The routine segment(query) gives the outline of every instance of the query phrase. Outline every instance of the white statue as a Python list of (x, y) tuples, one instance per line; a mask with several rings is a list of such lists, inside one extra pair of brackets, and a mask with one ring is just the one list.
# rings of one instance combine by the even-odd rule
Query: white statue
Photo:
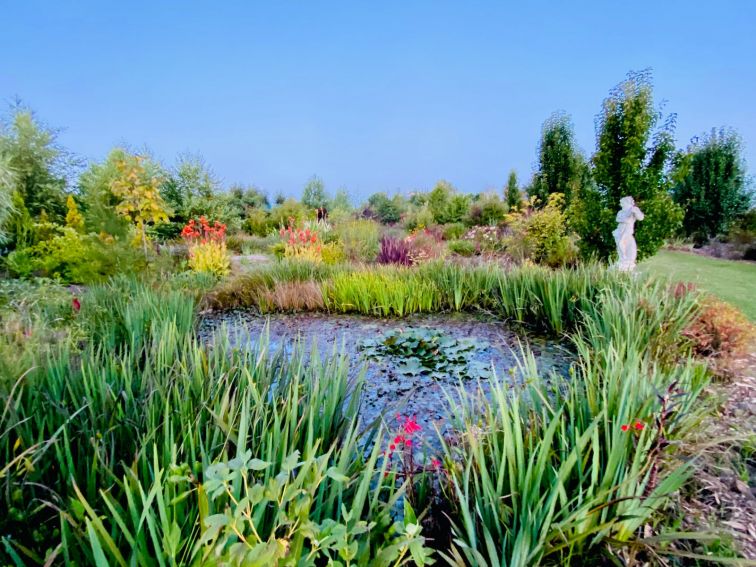
[(636, 265), (637, 251), (637, 246), (634, 236), (634, 225), (636, 220), (644, 220), (644, 215), (640, 209), (636, 206), (633, 197), (627, 196), (620, 200), (621, 210), (617, 213), (616, 220), (618, 224), (617, 228), (612, 233), (615, 239), (618, 253), (618, 259), (617, 268), (621, 271), (626, 271), (630, 272), (634, 270)]

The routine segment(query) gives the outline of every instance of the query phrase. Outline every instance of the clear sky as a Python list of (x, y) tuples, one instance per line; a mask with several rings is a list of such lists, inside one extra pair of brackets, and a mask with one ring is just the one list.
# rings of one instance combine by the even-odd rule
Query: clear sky
[(678, 115), (677, 141), (683, 147), (694, 134), (722, 125), (736, 128), (742, 135), (751, 172), (756, 164), (756, 1), (511, 2), (439, 1), (323, 2), (133, 1), (129, 2), (5, 0), (0, 9), (0, 99), (19, 97), (49, 125), (65, 127), (60, 141), (79, 156), (101, 160), (113, 145), (147, 146), (168, 165), (182, 152), (200, 152), (225, 184), (236, 182), (254, 184), (270, 193), (298, 194), (310, 175), (321, 175), (330, 191), (345, 186), (357, 200), (375, 192), (430, 188), (441, 177), (470, 193), (502, 186), (511, 167), (524, 179), (531, 175), (541, 123), (555, 109), (572, 114), (580, 147), (590, 154), (595, 146), (594, 119), (607, 92), (632, 69), (654, 68), (656, 99)]

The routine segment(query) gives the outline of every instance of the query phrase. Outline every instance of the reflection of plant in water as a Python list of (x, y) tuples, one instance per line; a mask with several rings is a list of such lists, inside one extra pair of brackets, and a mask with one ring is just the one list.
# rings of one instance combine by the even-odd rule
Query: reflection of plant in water
[(469, 338), (456, 339), (436, 330), (425, 328), (412, 328), (407, 330), (397, 329), (389, 331), (377, 339), (365, 339), (359, 345), (359, 349), (363, 351), (367, 359), (380, 360), (386, 357), (392, 357), (401, 363), (396, 366), (399, 373), (412, 376), (429, 373), (433, 378), (440, 378), (448, 375), (468, 378), (487, 377), (490, 371), (486, 364), (472, 360), (473, 350), (488, 347), (486, 342)]

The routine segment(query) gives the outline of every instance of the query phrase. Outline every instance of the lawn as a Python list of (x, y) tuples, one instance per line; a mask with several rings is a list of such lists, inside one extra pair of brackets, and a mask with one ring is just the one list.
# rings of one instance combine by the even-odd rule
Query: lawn
[(693, 282), (701, 288), (714, 294), (742, 310), (750, 320), (756, 322), (756, 264), (712, 258), (685, 252), (663, 250), (653, 257), (640, 265), (642, 271), (668, 277), (680, 281)]

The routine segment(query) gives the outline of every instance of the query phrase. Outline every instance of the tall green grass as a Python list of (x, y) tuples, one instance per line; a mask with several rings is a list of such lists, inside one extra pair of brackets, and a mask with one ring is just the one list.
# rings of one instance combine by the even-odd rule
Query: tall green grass
[(133, 282), (119, 282), (92, 290), (82, 298), (82, 325), (90, 330), (91, 342), (81, 353), (62, 345), (46, 366), (25, 374), (0, 399), (0, 484), (3, 500), (12, 513), (0, 519), (1, 553), (7, 561), (44, 563), (46, 554), (66, 563), (128, 565), (243, 562), (265, 561), (281, 554), (323, 559), (347, 556), (352, 564), (364, 565), (378, 555), (389, 565), (423, 544), (417, 528), (394, 523), (391, 512), (403, 490), (386, 479), (378, 442), (367, 456), (360, 447), (357, 411), (362, 380), (349, 384), (345, 357), (337, 352), (325, 360), (300, 348), (289, 354), (269, 351), (264, 340), (253, 349), (236, 349), (222, 335), (209, 347), (200, 343), (193, 333), (193, 299), (185, 294), (152, 288)]
[[(597, 265), (586, 265), (571, 269), (558, 270), (529, 266), (507, 269), (492, 265), (466, 266), (451, 263), (433, 262), (413, 268), (386, 266), (325, 265), (288, 261), (261, 268), (252, 273), (223, 284), (208, 296), (208, 303), (215, 308), (240, 307), (268, 309), (261, 291), (271, 291), (276, 282), (313, 282), (321, 286), (326, 308), (331, 312), (352, 313), (384, 317), (401, 317), (417, 313), (445, 311), (480, 311), (558, 335), (572, 332), (583, 324), (586, 313), (591, 313), (599, 303), (617, 311), (625, 309), (644, 329), (636, 338), (633, 349), (650, 333), (664, 330), (669, 324), (679, 329), (686, 324), (695, 306), (695, 296), (679, 299), (667, 294), (662, 284), (611, 271)], [(684, 300), (689, 302), (675, 314), (654, 302), (671, 304), (676, 309)], [(611, 297), (623, 298), (624, 303), (615, 307), (612, 303)], [(647, 302), (641, 295), (650, 287), (654, 287)], [(636, 305), (627, 304), (634, 300), (642, 301)]]
[[(686, 365), (669, 374), (651, 368), (645, 363), (625, 365), (621, 375), (603, 376), (588, 363), (578, 371), (574, 379), (555, 389), (544, 380), (536, 380), (522, 392), (497, 378), (488, 394), (449, 396), (455, 431), (461, 432), (455, 445), (444, 441), (447, 497), (452, 503), (453, 545), (445, 555), (450, 562), (460, 564), (514, 566), (536, 565), (544, 561), (562, 564), (597, 553), (606, 541), (620, 543), (631, 539), (641, 525), (654, 522), (654, 515), (694, 472), (692, 463), (659, 463), (661, 459), (673, 458), (666, 453), (657, 454), (658, 440), (679, 438), (685, 430), (697, 423), (697, 413), (692, 411), (706, 382), (704, 369)], [(654, 423), (661, 409), (653, 387), (666, 388), (672, 379), (683, 392), (661, 433)], [(645, 424), (641, 432), (632, 427), (635, 423)], [(622, 424), (631, 424), (629, 431), (623, 431)]]

